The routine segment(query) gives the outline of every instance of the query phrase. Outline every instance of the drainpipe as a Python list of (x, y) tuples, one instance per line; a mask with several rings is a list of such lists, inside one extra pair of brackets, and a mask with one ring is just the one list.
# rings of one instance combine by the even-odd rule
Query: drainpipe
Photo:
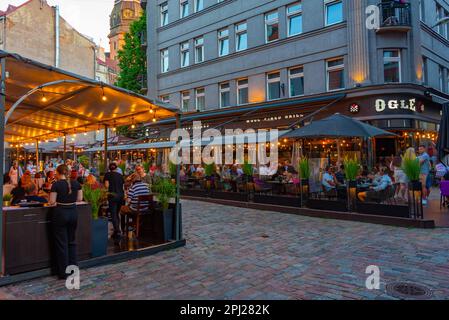
[(59, 7), (57, 4), (54, 8), (55, 14), (55, 67), (58, 68), (59, 68), (60, 62), (60, 16)]

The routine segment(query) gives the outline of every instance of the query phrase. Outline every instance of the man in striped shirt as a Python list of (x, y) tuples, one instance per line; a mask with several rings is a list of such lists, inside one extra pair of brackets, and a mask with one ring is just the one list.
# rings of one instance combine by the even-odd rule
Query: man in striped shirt
[[(129, 178), (131, 178), (132, 184), (127, 193), (127, 200), (129, 206), (132, 211), (137, 211), (138, 205), (138, 197), (143, 196), (150, 195), (150, 188), (148, 184), (143, 182), (141, 178), (138, 174), (134, 174)], [(141, 210), (143, 211), (148, 210), (149, 206), (148, 200), (144, 202), (141, 202)]]

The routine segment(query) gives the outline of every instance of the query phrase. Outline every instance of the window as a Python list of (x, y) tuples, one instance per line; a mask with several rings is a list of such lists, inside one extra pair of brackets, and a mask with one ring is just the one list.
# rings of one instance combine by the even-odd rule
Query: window
[(229, 82), (225, 83), (220, 84), (220, 108), (230, 107), (230, 86)]
[(169, 70), (169, 53), (168, 49), (163, 49), (165, 50), (161, 50), (161, 72), (164, 73), (168, 72)]
[(281, 86), (280, 79), (280, 72), (275, 72), (267, 74), (267, 84), (268, 100), (273, 100), (280, 99)]
[(287, 6), (288, 31), (288, 37), (293, 36), (302, 33), (302, 6), (300, 2)]
[(294, 67), (296, 68), (291, 68), (289, 71), (289, 81), (290, 97), (292, 97), (304, 95), (304, 78), (303, 67)]
[(237, 91), (238, 101), (238, 105), (242, 105), (250, 103), (249, 102), (249, 90), (248, 79), (241, 79), (237, 81)]
[(204, 1), (202, 0), (194, 0), (194, 12), (198, 12), (204, 9)]
[(279, 38), (279, 25), (278, 12), (276, 11), (272, 11), (272, 12), (265, 14), (265, 25), (266, 43), (272, 42), (278, 40)]
[(229, 54), (229, 30), (227, 29), (223, 29), (219, 31), (218, 32), (219, 53), (219, 57), (224, 56)]
[(180, 47), (181, 53), (181, 68), (189, 66), (190, 62), (189, 45), (189, 41), (182, 43)]
[(164, 96), (160, 96), (160, 100), (165, 103), (170, 103), (170, 100), (169, 95), (162, 95)]
[(344, 62), (343, 58), (339, 58), (335, 59), (329, 60), (327, 62), (327, 90), (330, 91), (343, 89), (345, 88), (344, 73)]
[(205, 89), (203, 88), (199, 88), (195, 90), (195, 94), (196, 102), (195, 100), (196, 106), (196, 110), (199, 111), (204, 111), (205, 109)]
[(385, 50), (383, 55), (384, 63), (384, 83), (397, 83), (401, 82), (401, 65), (400, 50)]
[(195, 39), (195, 63), (200, 63), (204, 61), (204, 38), (202, 37)]
[(167, 2), (160, 5), (160, 15), (161, 23), (160, 21), (161, 26), (164, 26), (168, 24), (168, 4)]
[(440, 66), (439, 67), (439, 87), (440, 91), (444, 91), (445, 84), (443, 83), (445, 83), (444, 78), (444, 67)]
[(428, 62), (426, 57), (423, 57), (422, 60), (422, 82), (425, 86), (427, 83), (427, 71), (428, 67), (427, 66)]
[(190, 93), (189, 91), (185, 91), (181, 93), (181, 110), (183, 111), (187, 111), (189, 110), (190, 98)]
[(332, 25), (343, 21), (343, 4), (341, 0), (325, 0), (325, 12), (326, 26)]
[(419, 12), (420, 20), (424, 22), (426, 17), (425, 14), (425, 7), (424, 0), (419, 0), (419, 7), (420, 11)]
[(247, 49), (248, 47), (247, 25), (247, 23), (245, 22), (241, 22), (243, 23), (240, 23), (235, 26), (236, 38), (236, 51), (242, 51)]
[(180, 0), (180, 18), (184, 18), (188, 16), (189, 14), (189, 1), (187, 0)]

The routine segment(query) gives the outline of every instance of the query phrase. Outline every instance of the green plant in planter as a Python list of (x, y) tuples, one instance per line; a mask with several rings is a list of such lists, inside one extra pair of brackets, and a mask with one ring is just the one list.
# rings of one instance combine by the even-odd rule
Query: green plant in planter
[(149, 161), (146, 161), (142, 163), (142, 165), (146, 173), (149, 173), (151, 165)]
[(252, 176), (254, 172), (253, 165), (249, 163), (246, 161), (245, 161), (242, 167), (243, 173), (247, 176)]
[(420, 174), (421, 170), (419, 160), (416, 156), (412, 155), (408, 155), (410, 156), (403, 156), (402, 159), (402, 169), (407, 177), (410, 181), (418, 181), (420, 178)]
[(5, 194), (4, 196), (3, 194), (3, 202), (4, 206), (8, 206), (10, 205), (13, 198), (13, 195), (9, 194)]
[(107, 198), (107, 193), (106, 189), (98, 188), (92, 188), (88, 185), (86, 183), (83, 187), (83, 194), (84, 200), (88, 202), (91, 205), (92, 209), (92, 216), (94, 220), (97, 220), (99, 216), (99, 211), (103, 203)]
[(205, 169), (204, 167), (205, 173), (205, 175), (208, 177), (212, 177), (215, 173), (216, 172), (216, 168), (215, 163), (210, 163), (212, 164), (205, 164)]
[(98, 171), (100, 176), (104, 176), (106, 173), (106, 162), (104, 161), (99, 161), (98, 164)]
[(77, 160), (84, 168), (88, 168), (89, 166), (89, 157), (85, 155), (82, 155), (78, 157)]
[(310, 166), (308, 158), (305, 157), (300, 159), (298, 165), (300, 176), (301, 179), (309, 179), (311, 174)]
[(123, 161), (121, 161), (121, 162), (117, 164), (118, 168), (120, 168), (121, 169), (123, 174), (125, 175), (126, 173), (126, 163)]
[(169, 169), (168, 167), (169, 171), (170, 177), (175, 178), (177, 173), (177, 165), (171, 162), (169, 162)]
[(355, 157), (352, 159), (346, 158), (344, 161), (345, 175), (347, 180), (350, 181), (355, 181), (359, 173), (360, 169), (360, 165), (356, 158)]
[(156, 181), (153, 185), (152, 189), (158, 196), (158, 200), (164, 210), (168, 209), (170, 199), (175, 197), (176, 195), (176, 186), (168, 179), (161, 178)]

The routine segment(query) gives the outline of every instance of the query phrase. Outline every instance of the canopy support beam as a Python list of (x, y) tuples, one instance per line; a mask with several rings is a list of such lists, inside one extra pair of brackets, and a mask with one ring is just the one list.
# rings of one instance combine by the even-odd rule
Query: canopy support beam
[[(181, 165), (179, 162), (176, 167), (176, 201), (175, 205), (176, 225), (176, 234), (175, 236), (177, 241), (181, 240), (182, 238), (182, 225), (180, 197), (180, 173)], [(181, 116), (178, 112), (176, 115), (176, 129), (180, 129), (181, 127)], [(177, 138), (179, 145), (181, 142), (181, 137)], [(179, 151), (176, 156), (179, 157)]]
[[(6, 58), (2, 56), (0, 63), (1, 68), (0, 89), (0, 124), (1, 124), (5, 123), (4, 119), (5, 113), (5, 109), (6, 99), (5, 101), (6, 93)], [(3, 276), (5, 273), (4, 265), (3, 230), (4, 227), (3, 222), (3, 191), (0, 194), (0, 204), (2, 207), (0, 210), (0, 276)], [(0, 189), (3, 190), (4, 160), (5, 155), (4, 142), (4, 126), (0, 125), (0, 141), (1, 145), (0, 150)]]
[(40, 140), (36, 139), (36, 150), (35, 148), (36, 156), (36, 172), (40, 172), (39, 167), (39, 159), (40, 155), (39, 150), (39, 141)]
[(64, 134), (63, 139), (63, 159), (64, 163), (66, 162), (67, 158), (67, 138), (66, 134)]
[(104, 163), (105, 171), (107, 171), (108, 163), (108, 126), (106, 123), (104, 126)]

